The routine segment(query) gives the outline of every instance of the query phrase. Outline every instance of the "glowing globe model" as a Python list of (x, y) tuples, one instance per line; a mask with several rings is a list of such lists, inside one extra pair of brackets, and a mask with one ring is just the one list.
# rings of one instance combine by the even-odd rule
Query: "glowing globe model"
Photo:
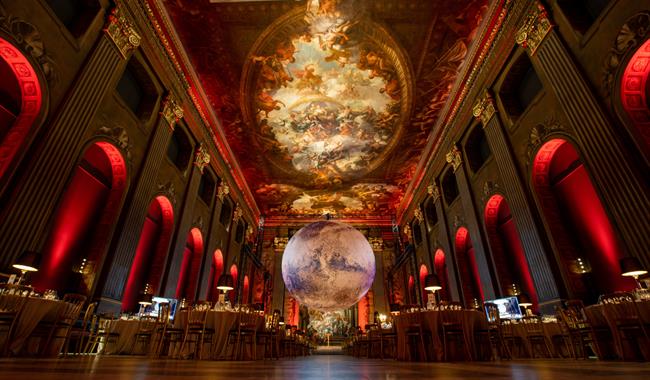
[(353, 227), (342, 223), (331, 221), (320, 221), (308, 225), (299, 230), (289, 241), (285, 249), (282, 260), (282, 275), (288, 290), (299, 302), (310, 308), (325, 311), (339, 310), (352, 306), (360, 300), (372, 285), (375, 275), (375, 259), (371, 246), (363, 235)]

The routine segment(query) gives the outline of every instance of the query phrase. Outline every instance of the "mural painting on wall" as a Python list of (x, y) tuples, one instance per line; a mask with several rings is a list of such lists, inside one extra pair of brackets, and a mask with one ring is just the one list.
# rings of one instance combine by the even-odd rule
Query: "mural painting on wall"
[(351, 323), (347, 317), (345, 311), (343, 310), (324, 312), (310, 309), (309, 312), (310, 319), (309, 328), (314, 330), (320, 339), (327, 339), (327, 337), (338, 336), (346, 336), (349, 332), (351, 325)]
[[(401, 201), (443, 105), (447, 98), (486, 9), (487, 0), (466, 0), (441, 4), (417, 21), (406, 21), (400, 27), (389, 21), (395, 14), (383, 9), (387, 4), (362, 0), (311, 0), (301, 3), (239, 5), (195, 4), (181, 0), (166, 5), (201, 79), (205, 92), (222, 123), (223, 130), (262, 212), (268, 216), (315, 216), (327, 213), (342, 216), (390, 216)], [(255, 20), (265, 20), (244, 32), (230, 16), (257, 11), (268, 13), (264, 18), (258, 13)]]

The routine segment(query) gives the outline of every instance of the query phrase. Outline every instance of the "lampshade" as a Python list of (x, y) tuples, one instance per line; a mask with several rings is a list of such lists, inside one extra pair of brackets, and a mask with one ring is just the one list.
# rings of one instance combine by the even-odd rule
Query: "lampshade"
[(142, 294), (138, 303), (141, 305), (151, 305), (153, 296), (150, 294)]
[(636, 257), (625, 257), (620, 259), (620, 263), (621, 271), (622, 276), (637, 277), (649, 272), (647, 270), (643, 269), (639, 261)]
[(424, 288), (425, 290), (434, 292), (438, 290), (442, 289), (438, 277), (434, 274), (430, 274), (425, 277), (425, 281)]
[(519, 305), (525, 308), (528, 307), (532, 306), (532, 303), (528, 295), (524, 293), (522, 293), (517, 296), (518, 297)]
[(282, 317), (281, 315), (278, 320), (278, 324), (280, 325), (284, 325), (285, 324), (284, 319), (283, 315)]
[(28, 271), (32, 272), (33, 271), (37, 271), (40, 264), (41, 256), (39, 253), (32, 251), (24, 251), (18, 258), (12, 266), (15, 268), (25, 272)]
[(234, 290), (234, 283), (233, 278), (231, 275), (225, 274), (219, 277), (217, 285), (217, 289), (224, 291)]

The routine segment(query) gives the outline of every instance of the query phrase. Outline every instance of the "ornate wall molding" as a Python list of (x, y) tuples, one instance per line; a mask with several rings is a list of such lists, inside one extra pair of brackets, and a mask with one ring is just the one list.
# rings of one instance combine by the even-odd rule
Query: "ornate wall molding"
[(618, 71), (621, 64), (629, 54), (635, 50), (647, 39), (650, 34), (650, 11), (644, 11), (636, 14), (626, 20), (615, 39), (613, 47), (604, 62), (602, 81), (602, 90), (604, 98), (609, 98), (614, 89)]
[(171, 202), (175, 207), (177, 203), (177, 197), (175, 187), (173, 183), (174, 182), (168, 182), (165, 184), (159, 184), (157, 187), (157, 192), (167, 197)]
[(126, 59), (131, 51), (135, 50), (141, 44), (141, 36), (136, 31), (131, 21), (127, 19), (120, 9), (120, 8), (116, 6), (111, 10), (104, 30), (108, 37), (113, 42), (123, 58)]
[(240, 205), (241, 204), (237, 203), (233, 214), (233, 223), (235, 223), (239, 221), (243, 216), (243, 210)]
[(198, 217), (192, 224), (192, 225), (202, 231), (203, 231), (204, 225), (204, 221), (202, 216), (198, 216)]
[(202, 174), (205, 168), (210, 162), (210, 155), (205, 145), (202, 142), (198, 147), (195, 154), (195, 159), (194, 164), (199, 170)]
[(493, 99), (489, 92), (485, 90), (484, 96), (477, 101), (473, 108), (473, 116), (480, 119), (484, 127), (489, 122), (496, 112), (496, 110)]
[(217, 191), (217, 196), (219, 199), (219, 200), (223, 201), (225, 196), (226, 197), (229, 194), (230, 190), (228, 184), (224, 181), (222, 181), (219, 185)]
[(130, 141), (127, 131), (123, 128), (119, 126), (113, 125), (104, 125), (99, 127), (97, 131), (97, 135), (107, 138), (108, 140), (123, 151), (125, 155), (126, 160), (131, 164), (132, 156), (132, 151), (133, 145)]
[(42, 40), (40, 31), (34, 25), (23, 20), (8, 13), (4, 7), (0, 3), (0, 29), (4, 29), (7, 33), (12, 36), (19, 49), (32, 58), (40, 67), (48, 83), (52, 86), (58, 82), (58, 76), (56, 66), (53, 59), (47, 53), (44, 44)]
[(531, 56), (535, 54), (536, 50), (553, 27), (546, 10), (541, 3), (537, 2), (534, 8), (529, 13), (524, 23), (516, 33), (515, 38), (516, 42), (527, 50)]
[(433, 183), (427, 187), (427, 193), (431, 196), (434, 203), (437, 202), (440, 197), (440, 190), (437, 184)]
[(493, 181), (488, 180), (484, 182), (482, 189), (482, 199), (483, 203), (493, 195), (500, 191), (500, 187), (499, 184)]
[(526, 151), (526, 162), (528, 166), (532, 161), (533, 157), (538, 150), (541, 145), (547, 140), (548, 136), (564, 129), (554, 118), (552, 118), (543, 124), (539, 124), (532, 128), (529, 135)]
[(414, 210), (414, 216), (416, 220), (418, 220), (419, 223), (421, 223), (424, 221), (424, 217), (420, 207), (416, 207)]
[(465, 223), (464, 218), (457, 214), (453, 217), (453, 221), (454, 231), (458, 229), (460, 227), (465, 225)]
[(184, 115), (183, 109), (177, 104), (175, 99), (171, 93), (164, 99), (161, 114), (167, 122), (169, 124), (170, 128), (174, 129), (175, 125)]
[(454, 172), (459, 168), (462, 163), (462, 154), (459, 148), (454, 144), (451, 150), (445, 156), (447, 163), (451, 164)]

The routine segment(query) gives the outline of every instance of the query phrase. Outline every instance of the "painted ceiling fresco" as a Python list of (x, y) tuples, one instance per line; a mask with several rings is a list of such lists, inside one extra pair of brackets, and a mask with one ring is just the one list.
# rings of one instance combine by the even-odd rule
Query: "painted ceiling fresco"
[(449, 1), (427, 0), (318, 0), (291, 2), (242, 2), (234, 4), (213, 4), (208, 1), (168, 0), (165, 5), (211, 104), (222, 122), (227, 139), (237, 158), (262, 213), (268, 217), (318, 216), (327, 213), (343, 217), (369, 216), (390, 218), (404, 194), (438, 114), (444, 104), (476, 30), (487, 7), (486, 0)]

